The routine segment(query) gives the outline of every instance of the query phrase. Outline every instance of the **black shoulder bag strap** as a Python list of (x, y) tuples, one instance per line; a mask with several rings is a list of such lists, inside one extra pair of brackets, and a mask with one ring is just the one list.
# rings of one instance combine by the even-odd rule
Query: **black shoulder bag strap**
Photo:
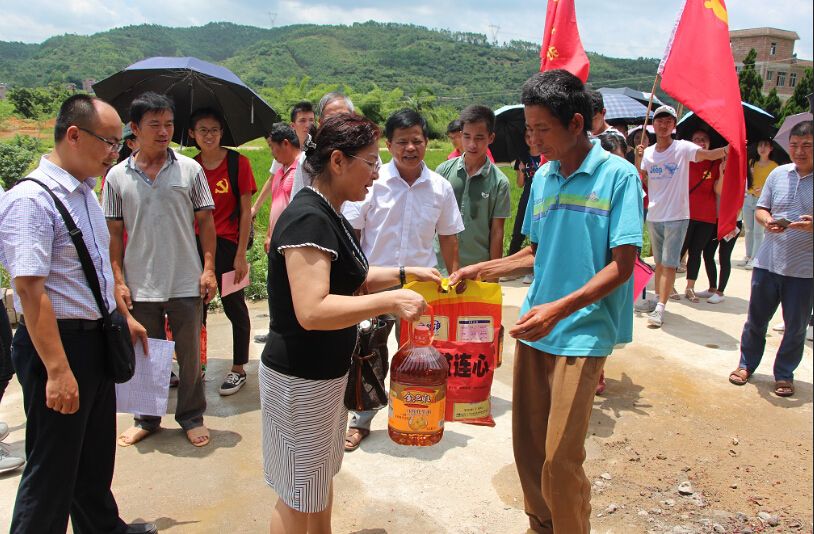
[(236, 200), (236, 206), (232, 216), (236, 219), (240, 220), (241, 208), (241, 194), (239, 186), (239, 153), (230, 149), (227, 149), (227, 170), (231, 189)]
[(706, 173), (710, 173), (710, 178), (712, 174), (711, 172), (713, 167), (713, 166), (717, 160), (713, 160), (715, 161), (710, 161), (709, 167), (708, 168), (702, 176), (698, 183), (690, 189), (689, 194), (691, 194), (705, 181), (704, 177)]
[(17, 182), (29, 181), (39, 184), (51, 197), (56, 207), (63, 219), (65, 223), (80, 260), (83, 271), (102, 315), (105, 325), (110, 325), (110, 313), (103, 301), (101, 290), (97, 273), (84, 240), (83, 235), (65, 206), (47, 185), (36, 179), (28, 177)]

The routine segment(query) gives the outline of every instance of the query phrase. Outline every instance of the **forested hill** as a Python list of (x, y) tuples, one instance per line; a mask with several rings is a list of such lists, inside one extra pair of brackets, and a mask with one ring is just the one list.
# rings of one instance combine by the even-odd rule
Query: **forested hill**
[[(369, 22), (345, 26), (297, 25), (268, 29), (224, 23), (211, 23), (201, 27), (173, 28), (154, 25), (130, 26), (88, 36), (67, 35), (52, 37), (40, 44), (0, 42), (0, 81), (12, 86), (42, 86), (57, 82), (72, 82), (80, 86), (84, 78), (101, 79), (143, 58), (154, 56), (193, 56), (227, 66), (251, 86), (257, 88), (281, 88), (288, 80), (309, 77), (313, 83), (342, 83), (359, 90), (401, 88), (407, 95), (425, 88), (450, 104), (474, 99), (492, 105), (516, 101), (519, 85), (539, 67), (539, 43), (514, 41), (501, 47), (490, 44), (485, 35), (434, 30), (412, 25)], [(657, 59), (617, 59), (589, 53), (591, 62), (591, 83), (595, 86), (627, 86), (649, 90), (657, 67)]]

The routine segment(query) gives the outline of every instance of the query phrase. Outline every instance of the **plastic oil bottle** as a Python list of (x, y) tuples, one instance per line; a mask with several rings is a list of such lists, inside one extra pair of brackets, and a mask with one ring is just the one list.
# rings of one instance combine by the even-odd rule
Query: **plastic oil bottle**
[(446, 385), (449, 369), (448, 361), (431, 345), (432, 338), (429, 327), (422, 325), (415, 325), (410, 342), (396, 353), (392, 361), (390, 372), (391, 380), (389, 398), (389, 408), (388, 431), (390, 438), (395, 442), (403, 445), (428, 446), (438, 443), (443, 436), (446, 398)]

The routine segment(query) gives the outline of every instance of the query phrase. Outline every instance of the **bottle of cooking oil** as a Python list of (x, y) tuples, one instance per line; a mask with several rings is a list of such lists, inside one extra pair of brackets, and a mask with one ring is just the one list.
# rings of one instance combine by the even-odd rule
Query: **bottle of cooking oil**
[(422, 325), (416, 325), (409, 343), (397, 353), (392, 360), (390, 372), (391, 380), (389, 398), (389, 409), (388, 432), (391, 439), (395, 442), (403, 445), (428, 446), (438, 443), (443, 436), (446, 396), (446, 383), (449, 372), (448, 362), (431, 344), (432, 338), (429, 327)]

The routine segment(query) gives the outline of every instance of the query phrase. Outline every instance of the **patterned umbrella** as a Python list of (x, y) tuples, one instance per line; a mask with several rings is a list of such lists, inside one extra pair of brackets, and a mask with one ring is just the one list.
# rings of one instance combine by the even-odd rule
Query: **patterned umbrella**
[(128, 121), (130, 103), (138, 96), (148, 91), (165, 94), (171, 98), (175, 105), (175, 127), (173, 141), (183, 145), (189, 145), (188, 134), (189, 118), (195, 110), (205, 107), (214, 108), (221, 112), (226, 122), (222, 142), (226, 146), (237, 146), (250, 140), (265, 136), (273, 124), (279, 120), (279, 116), (260, 96), (247, 86), (231, 70), (191, 57), (154, 57), (140, 61), (113, 75), (93, 85), (95, 94), (112, 105), (124, 120)]
[[(627, 87), (621, 87), (619, 88), (601, 88), (597, 90), (604, 95), (609, 94), (621, 94), (631, 98), (647, 106), (651, 93), (640, 91)], [(659, 98), (654, 95), (652, 104), (654, 109), (664, 103)]]
[[(646, 106), (632, 98), (623, 94), (609, 93), (602, 94), (606, 111), (605, 118), (606, 121), (627, 121), (631, 123), (638, 123), (642, 122), (647, 114), (647, 110)], [(653, 113), (651, 109), (651, 118)]]
[(803, 113), (795, 114), (787, 117), (774, 137), (774, 141), (779, 145), (787, 152), (789, 151), (789, 140), (791, 129), (797, 124), (801, 122), (814, 120), (814, 117), (811, 112), (805, 112)]

